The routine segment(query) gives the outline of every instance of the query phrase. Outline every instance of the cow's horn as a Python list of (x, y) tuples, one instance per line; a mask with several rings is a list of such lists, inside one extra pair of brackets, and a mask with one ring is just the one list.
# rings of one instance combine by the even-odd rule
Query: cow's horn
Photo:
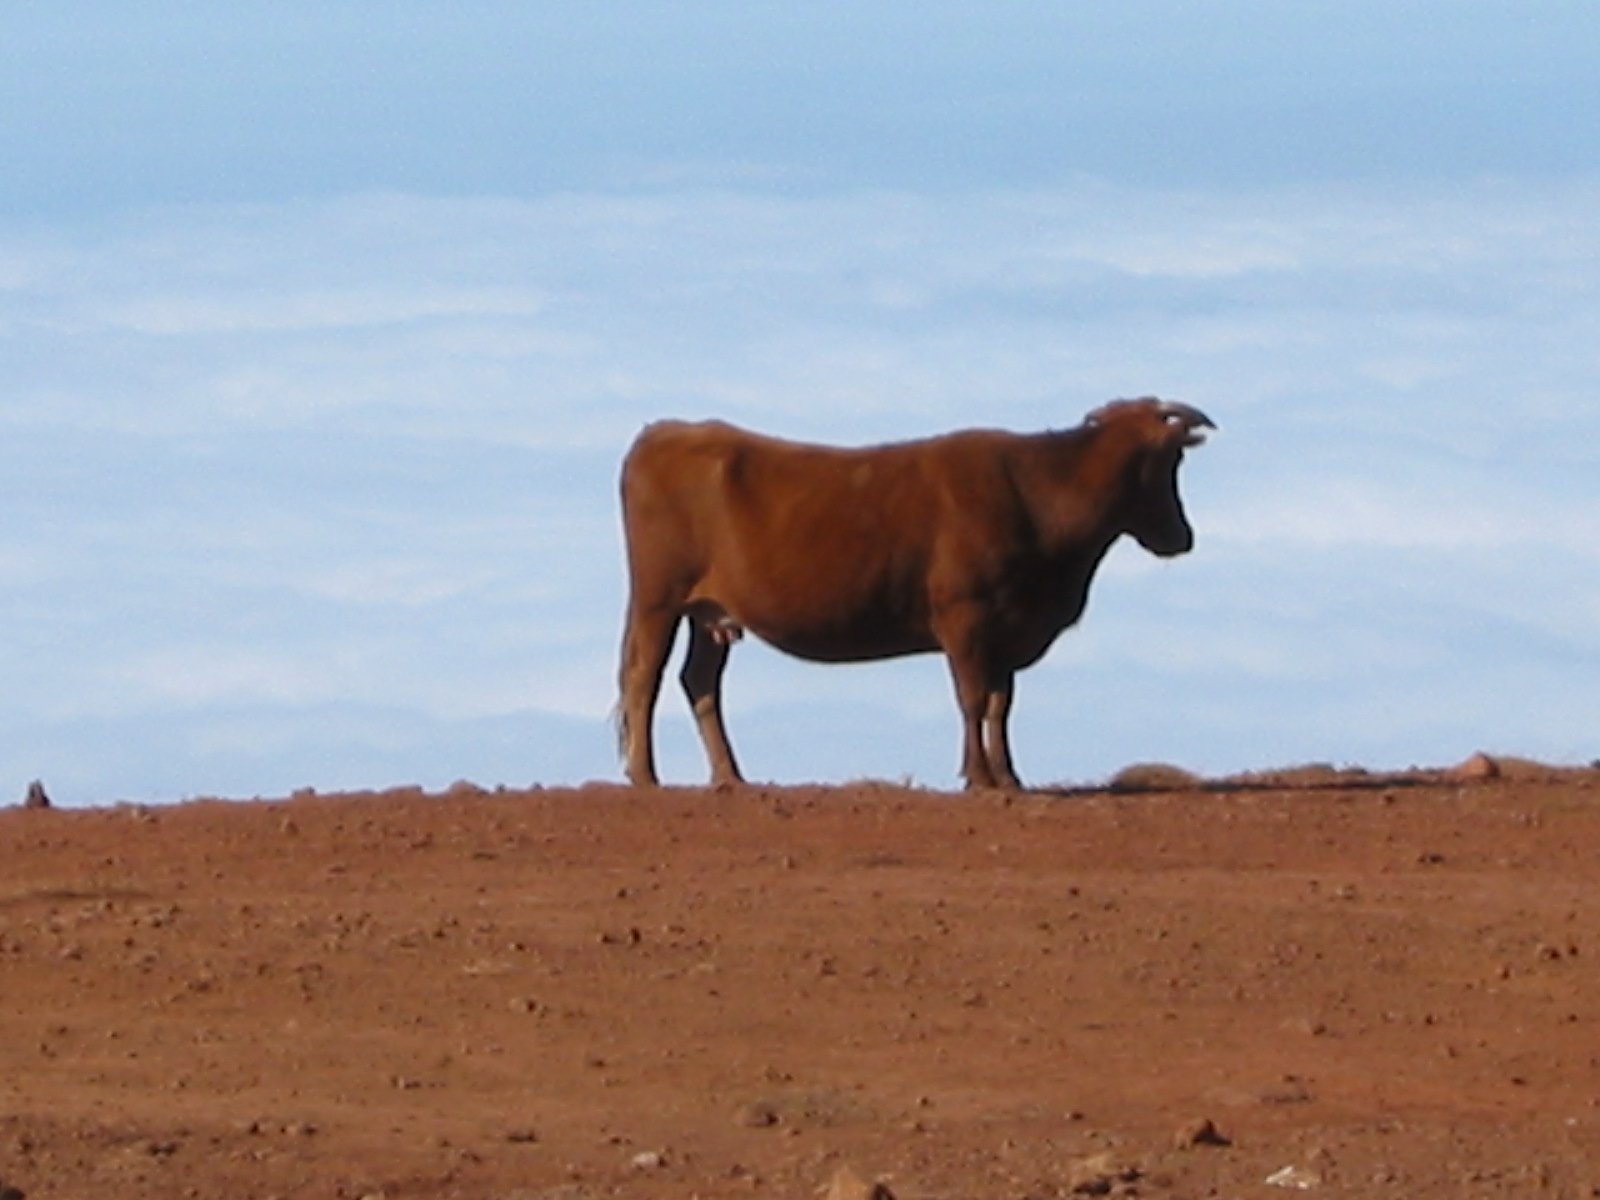
[(1215, 423), (1197, 408), (1180, 402), (1170, 401), (1161, 401), (1156, 408), (1164, 417), (1180, 422), (1187, 428), (1216, 428)]
[(1203, 444), (1205, 437), (1196, 430), (1203, 429), (1216, 429), (1215, 425), (1203, 412), (1189, 405), (1172, 401), (1163, 401), (1158, 404), (1157, 410), (1170, 425), (1174, 425), (1182, 429), (1184, 433), (1182, 445), (1191, 447)]

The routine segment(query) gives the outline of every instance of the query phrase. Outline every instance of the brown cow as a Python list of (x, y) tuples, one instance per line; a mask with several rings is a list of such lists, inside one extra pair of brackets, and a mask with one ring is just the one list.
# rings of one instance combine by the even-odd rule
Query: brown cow
[(1006, 735), (1015, 672), (1034, 663), (1083, 612), (1092, 575), (1112, 543), (1125, 532), (1160, 557), (1185, 553), (1194, 541), (1176, 486), (1183, 449), (1200, 443), (1211, 420), (1190, 406), (1147, 398), (1106, 404), (1076, 429), (1031, 435), (981, 429), (858, 450), (801, 444), (747, 432), (722, 422), (657, 422), (641, 432), (622, 465), (621, 486), (630, 586), (620, 672), (619, 735), (628, 777), (636, 786), (656, 783), (651, 724), (662, 675), (680, 621), (690, 624), (690, 644), (680, 678), (697, 721), (716, 785), (741, 781), (720, 713), (721, 679), (731, 644), (747, 629), (787, 653), (819, 661), (855, 661), (942, 650), (950, 664), (964, 727), (961, 771), (969, 787), (1019, 787)]

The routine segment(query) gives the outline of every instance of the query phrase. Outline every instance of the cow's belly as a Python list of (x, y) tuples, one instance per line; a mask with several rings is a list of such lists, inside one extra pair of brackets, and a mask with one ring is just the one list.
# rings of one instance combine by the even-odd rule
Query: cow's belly
[(740, 564), (744, 569), (719, 573), (702, 581), (691, 597), (691, 610), (701, 606), (726, 613), (737, 625), (772, 646), (797, 657), (824, 662), (864, 661), (938, 650), (938, 644), (930, 629), (926, 602), (917, 584), (863, 568), (851, 570), (836, 558), (813, 573), (759, 569), (763, 564)]
[[(926, 613), (883, 604), (866, 603), (832, 612), (825, 619), (775, 603), (746, 605), (707, 604), (707, 608), (725, 615), (726, 622), (795, 657), (822, 662), (855, 662), (942, 651)], [(986, 639), (995, 664), (1015, 671), (1031, 665), (1043, 656), (1075, 614), (1041, 610), (1015, 609), (991, 614)]]
[(907, 630), (864, 627), (853, 629), (811, 630), (779, 628), (753, 623), (746, 627), (762, 640), (793, 656), (819, 662), (854, 662), (896, 657), (939, 650), (938, 644), (929, 634)]
[(864, 661), (938, 650), (938, 643), (929, 630), (926, 619), (891, 606), (867, 603), (839, 608), (821, 616), (776, 602), (722, 606), (739, 626), (781, 651), (805, 659), (824, 662)]

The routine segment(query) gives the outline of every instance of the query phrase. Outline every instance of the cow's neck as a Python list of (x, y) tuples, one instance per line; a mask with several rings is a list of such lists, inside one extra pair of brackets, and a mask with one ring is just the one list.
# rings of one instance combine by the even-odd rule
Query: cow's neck
[(1129, 500), (1129, 483), (1135, 459), (1144, 449), (1139, 439), (1128, 431), (1112, 427), (1083, 429), (1042, 435), (1034, 440), (1035, 455), (1029, 467), (1022, 472), (1022, 490), (1032, 518), (1041, 553), (1070, 570), (1082, 563), (1085, 581), (1126, 526), (1121, 514)]

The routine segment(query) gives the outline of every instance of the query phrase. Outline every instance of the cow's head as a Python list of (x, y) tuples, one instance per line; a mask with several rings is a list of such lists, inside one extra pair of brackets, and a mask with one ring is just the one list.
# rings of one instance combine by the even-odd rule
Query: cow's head
[(1178, 490), (1177, 472), (1185, 449), (1204, 442), (1202, 430), (1216, 425), (1195, 407), (1153, 398), (1109, 403), (1089, 416), (1090, 424), (1126, 427), (1134, 439), (1134, 450), (1129, 465), (1122, 517), (1123, 531), (1133, 536), (1147, 551), (1165, 558), (1191, 550), (1195, 539)]

